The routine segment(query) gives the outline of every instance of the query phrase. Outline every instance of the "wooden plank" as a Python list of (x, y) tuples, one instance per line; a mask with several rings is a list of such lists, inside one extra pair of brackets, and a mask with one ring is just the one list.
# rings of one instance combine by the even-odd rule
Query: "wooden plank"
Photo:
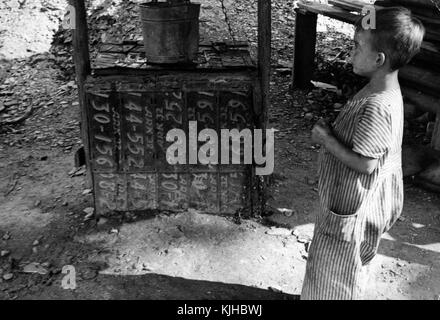
[(141, 75), (117, 75), (113, 74), (108, 76), (92, 77), (88, 77), (86, 84), (87, 92), (96, 93), (105, 93), (115, 87), (117, 91), (132, 92), (148, 91), (150, 92), (169, 91), (170, 87), (181, 89), (185, 91), (203, 90), (230, 91), (250, 91), (254, 80), (257, 77), (256, 72), (233, 72), (211, 73), (189, 73), (182, 72), (167, 73), (159, 74), (161, 73), (150, 74), (149, 76)]
[(97, 75), (111, 74), (113, 72), (119, 72), (122, 74), (129, 74), (134, 73), (139, 74), (136, 69), (143, 69), (144, 73), (161, 70), (193, 70), (197, 72), (202, 72), (205, 70), (219, 71), (233, 69), (240, 70), (255, 69), (255, 64), (252, 60), (247, 45), (242, 44), (233, 46), (223, 42), (224, 43), (212, 43), (208, 46), (200, 46), (198, 58), (196, 64), (156, 65), (147, 64), (143, 50), (139, 50), (140, 46), (127, 45), (107, 44), (102, 45), (97, 56), (93, 61), (94, 74)]
[(293, 86), (302, 89), (306, 89), (311, 87), (312, 76), (315, 68), (315, 58), (316, 36), (317, 14), (308, 12), (304, 12), (300, 10), (297, 10), (296, 19), (294, 52), (293, 77)]
[(89, 189), (93, 186), (90, 162), (90, 144), (88, 131), (87, 108), (87, 103), (84, 85), (86, 78), (91, 72), (89, 52), (88, 41), (88, 33), (86, 11), (84, 0), (70, 0), (75, 8), (75, 27), (73, 30), (73, 58), (75, 65), (76, 74), (78, 85), (78, 91), (80, 107), (80, 117), (81, 121), (80, 126), (82, 140), (86, 157), (86, 182)]
[[(361, 12), (363, 8), (367, 5), (371, 5), (369, 3), (357, 0), (349, 0), (351, 1), (345, 0), (329, 0), (328, 3), (339, 8), (350, 11)], [(378, 6), (375, 6), (377, 10), (383, 7)]]
[(353, 24), (359, 19), (360, 15), (351, 13), (351, 12), (344, 10), (340, 8), (329, 5), (318, 3), (298, 3), (299, 10), (303, 10), (303, 12), (309, 12), (326, 16), (348, 23)]

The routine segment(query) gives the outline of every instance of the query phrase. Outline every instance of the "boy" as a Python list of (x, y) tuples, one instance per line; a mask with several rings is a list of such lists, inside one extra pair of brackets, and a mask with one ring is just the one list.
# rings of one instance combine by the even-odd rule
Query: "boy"
[(301, 299), (359, 299), (362, 289), (362, 271), (375, 255), (382, 235), (390, 228), (401, 214), (403, 203), (403, 187), (401, 163), (401, 148), (403, 132), (403, 102), (398, 79), (398, 70), (409, 62), (420, 49), (425, 30), (421, 22), (413, 16), (409, 10), (401, 7), (376, 10), (376, 29), (364, 30), (360, 21), (356, 24), (355, 45), (352, 54), (352, 61), (354, 73), (369, 78), (369, 83), (352, 98), (344, 107), (333, 124), (333, 129), (320, 120), (312, 130), (312, 140), (322, 146), (319, 162), (319, 186), (320, 208), (316, 221), (314, 235), (309, 251), (305, 278), (301, 295)]

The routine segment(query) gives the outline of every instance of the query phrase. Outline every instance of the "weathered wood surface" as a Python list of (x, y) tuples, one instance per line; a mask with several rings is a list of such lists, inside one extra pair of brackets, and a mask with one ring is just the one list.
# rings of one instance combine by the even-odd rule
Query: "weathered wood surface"
[(161, 71), (159, 72), (151, 72), (147, 75), (119, 75), (99, 76), (88, 76), (86, 83), (86, 88), (88, 92), (107, 92), (112, 90), (125, 91), (168, 91), (171, 89), (177, 89), (186, 91), (191, 90), (207, 89), (212, 90), (235, 90), (239, 91), (244, 90), (251, 90), (254, 80), (257, 76), (256, 71), (245, 72), (199, 73), (180, 71)]
[[(310, 17), (307, 17), (306, 13), (320, 14), (346, 22), (353, 23), (359, 18), (358, 14), (351, 13), (337, 6), (359, 10), (364, 3), (358, 1), (354, 2), (336, 0), (329, 2), (334, 4), (334, 6), (325, 4), (315, 3), (299, 3), (298, 15), (296, 30), (296, 41), (301, 44), (296, 46), (295, 50), (294, 75), (294, 83), (301, 83), (300, 87), (304, 87), (304, 83), (308, 83), (313, 71), (310, 67), (311, 62), (314, 58), (314, 50), (311, 50), (313, 43), (308, 39), (316, 36), (315, 28)], [(438, 88), (440, 83), (438, 74), (432, 71), (440, 69), (440, 12), (436, 11), (439, 13), (438, 18), (421, 17), (427, 30), (426, 41), (423, 43), (421, 51), (414, 59), (418, 66), (408, 66), (401, 71), (401, 79), (406, 83), (412, 83), (417, 89), (424, 90), (428, 90), (432, 95), (438, 94)], [(428, 3), (422, 1), (408, 1), (404, 3), (412, 4), (425, 5)], [(427, 6), (432, 9), (432, 3), (428, 0), (431, 6)], [(302, 60), (306, 60), (305, 66)], [(375, 3), (383, 3), (379, 1)]]
[(314, 2), (310, 3), (302, 3), (298, 3), (299, 12), (305, 13), (309, 12), (317, 14), (321, 14), (347, 23), (353, 24), (360, 16), (359, 14), (355, 14), (343, 9), (338, 7), (325, 4), (317, 3)]
[[(166, 159), (166, 149), (173, 143), (165, 141), (167, 132), (172, 129), (180, 129), (189, 134), (189, 121), (198, 121), (197, 135), (204, 127), (218, 131), (220, 128), (237, 129), (260, 127), (256, 114), (262, 110), (254, 104), (261, 103), (260, 92), (255, 89), (260, 85), (258, 69), (251, 59), (245, 43), (225, 43), (201, 44), (198, 64), (186, 65), (155, 65), (147, 64), (141, 43), (135, 42), (103, 44), (94, 64), (94, 73), (87, 78), (86, 85), (89, 102), (89, 128), (93, 148), (91, 156), (95, 185), (95, 208), (99, 214), (107, 214), (113, 211), (143, 211), (152, 209), (179, 210), (191, 207), (213, 213), (233, 214), (240, 210), (251, 211), (260, 204), (254, 201), (255, 179), (252, 165), (215, 165), (185, 164), (170, 165)], [(198, 142), (198, 148), (203, 144)]]
[(255, 178), (254, 165), (169, 165), (166, 159), (166, 148), (172, 143), (166, 141), (166, 134), (170, 129), (180, 128), (189, 134), (188, 122), (194, 120), (198, 122), (198, 132), (205, 127), (217, 130), (221, 128), (238, 129), (261, 127), (266, 123), (269, 92), (271, 37), (271, 10), (270, 1), (259, 2), (259, 48), (258, 63), (252, 61), (246, 43), (227, 43), (201, 44), (197, 61), (192, 64), (180, 65), (154, 65), (147, 62), (141, 42), (105, 43), (93, 63), (93, 74), (87, 78), (86, 84), (88, 103), (89, 130), (93, 147), (90, 156), (93, 164), (95, 204), (98, 214), (116, 211), (160, 209), (179, 210), (192, 207), (209, 212), (233, 214), (241, 210), (251, 210), (262, 203), (254, 201), (254, 193), (259, 180)]
[[(193, 208), (208, 213), (218, 213), (232, 215), (241, 210), (245, 209), (250, 210), (252, 206), (250, 190), (251, 186), (251, 175), (246, 171), (236, 172), (183, 172), (163, 173), (153, 172), (131, 173), (94, 173), (95, 185), (95, 206), (97, 211), (104, 215), (110, 214), (114, 211), (140, 211), (159, 210), (175, 211)], [(117, 189), (117, 193), (112, 190)]]
[[(357, 20), (362, 9), (366, 4), (360, 1), (351, 1), (329, 0), (330, 5), (318, 3), (298, 3), (299, 8), (305, 11), (323, 15), (349, 23), (354, 24)], [(440, 11), (434, 7), (434, 5), (428, 0), (432, 7), (422, 6), (414, 8), (408, 7), (412, 9), (416, 15), (426, 27), (426, 34), (425, 38), (429, 41), (440, 42)], [(392, 5), (405, 5), (402, 3), (394, 2), (386, 1), (388, 2), (377, 1), (375, 7), (378, 9)]]
[[(362, 1), (352, 0), (329, 0), (328, 3), (336, 7), (338, 7), (345, 10), (357, 12), (362, 12), (362, 10), (365, 6), (370, 5), (367, 3)], [(375, 7), (379, 9), (382, 7), (376, 5)]]
[[(82, 143), (83, 143), (86, 155), (90, 154), (89, 138), (87, 124), (87, 110), (86, 95), (84, 87), (85, 79), (91, 72), (88, 42), (88, 30), (85, 4), (83, 0), (70, 0), (70, 3), (74, 5), (76, 13), (75, 14), (75, 27), (72, 31), (73, 35), (72, 39), (73, 41), (73, 57), (75, 66), (78, 89), (81, 123), (80, 121)], [(86, 162), (86, 182), (88, 187), (92, 187), (92, 183), (91, 166), (87, 159)]]
[[(203, 128), (209, 128), (219, 132), (220, 128), (252, 129), (257, 126), (255, 122), (252, 90), (255, 77), (236, 74), (230, 78), (224, 75), (205, 74), (215, 82), (222, 83), (223, 87), (214, 88), (209, 86), (209, 81), (197, 79), (194, 75), (188, 76), (166, 74), (162, 76), (158, 74), (156, 78), (156, 85), (144, 91), (142, 87), (132, 91), (131, 87), (145, 80), (141, 77), (90, 77), (87, 85), (89, 104), (89, 125), (93, 150), (91, 157), (95, 181), (95, 206), (98, 214), (105, 214), (115, 211), (162, 209), (163, 210), (179, 210), (191, 207), (211, 213), (234, 214), (238, 210), (250, 210), (257, 205), (254, 201), (253, 186), (255, 182), (252, 165), (214, 165), (188, 164), (188, 153), (186, 164), (170, 165), (166, 159), (166, 150), (173, 143), (166, 141), (167, 132), (172, 129), (182, 129), (189, 139), (189, 121), (197, 121), (197, 135)], [(168, 83), (173, 82), (173, 77), (176, 84), (187, 83), (185, 87), (169, 87)], [(221, 145), (219, 140), (219, 149), (217, 154), (221, 155)], [(244, 149), (241, 142), (241, 156)], [(191, 85), (191, 79), (197, 83)], [(240, 87), (230, 86), (235, 83)]]
[(125, 42), (117, 44), (107, 43), (102, 45), (96, 58), (93, 62), (93, 72), (95, 75), (118, 74), (145, 74), (151, 71), (168, 70), (193, 70), (196, 72), (203, 72), (203, 70), (210, 70), (215, 71), (235, 69), (256, 69), (256, 65), (252, 60), (249, 53), (247, 44), (239, 43), (235, 45), (228, 43), (221, 43), (201, 44), (199, 47), (199, 54), (197, 59), (194, 64), (173, 64), (167, 65), (149, 64), (145, 56), (142, 42)]

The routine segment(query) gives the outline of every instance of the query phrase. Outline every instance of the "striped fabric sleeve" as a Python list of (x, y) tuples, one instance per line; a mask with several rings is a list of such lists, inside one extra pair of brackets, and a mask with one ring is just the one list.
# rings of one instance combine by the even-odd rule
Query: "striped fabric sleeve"
[(392, 142), (392, 137), (391, 116), (388, 110), (387, 105), (379, 100), (367, 100), (362, 112), (357, 121), (356, 127), (353, 139), (353, 151), (366, 157), (377, 159), (381, 157), (391, 148)]

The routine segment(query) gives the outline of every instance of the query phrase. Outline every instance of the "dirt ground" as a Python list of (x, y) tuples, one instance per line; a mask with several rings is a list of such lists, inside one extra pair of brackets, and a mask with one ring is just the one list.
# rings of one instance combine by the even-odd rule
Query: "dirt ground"
[[(275, 212), (264, 220), (242, 220), (240, 225), (233, 218), (210, 215), (195, 211), (103, 219), (95, 228), (83, 210), (92, 206), (92, 193), (86, 188), (84, 173), (74, 167), (74, 152), (79, 146), (78, 109), (76, 85), (68, 71), (69, 52), (52, 51), (51, 38), (65, 6), (64, 1), (22, 1), (22, 6), (12, 6), (15, 1), (1, 0), (0, 39), (0, 100), (11, 109), (10, 116), (15, 117), (32, 105), (33, 114), (23, 124), (0, 128), (0, 299), (296, 299), (301, 291), (307, 256), (307, 248), (313, 233), (314, 214), (317, 202), (316, 160), (319, 151), (310, 142), (310, 129), (320, 112), (312, 107), (322, 102), (309, 92), (289, 89), (290, 77), (285, 71), (285, 62), (291, 59), (294, 19), (289, 6), (282, 1), (274, 1), (274, 65), (281, 68), (273, 74), (271, 88), (270, 126), (278, 129), (275, 148), (276, 154), (272, 207), (294, 209), (294, 214), (289, 217)], [(440, 299), (440, 196), (406, 183), (403, 216), (383, 239), (377, 256), (373, 262), (366, 299)], [(255, 12), (255, 5), (250, 6), (249, 1), (237, 1), (232, 21), (243, 15), (243, 28), (249, 27), (251, 44), (255, 44), (255, 23), (245, 12)], [(209, 26), (203, 29), (205, 37), (216, 34), (215, 19), (219, 12), (219, 1), (204, 1), (204, 18)], [(74, 265), (76, 272), (76, 289), (62, 289), (63, 266)], [(25, 15), (34, 22), (42, 17), (49, 20), (27, 39), (26, 25), (18, 23)], [(332, 43), (339, 34), (320, 33), (320, 42)], [(320, 20), (321, 31), (326, 31), (328, 20)], [(246, 31), (235, 26), (238, 37)], [(9, 44), (11, 37), (18, 43)], [(40, 10), (45, 6), (54, 10)]]

